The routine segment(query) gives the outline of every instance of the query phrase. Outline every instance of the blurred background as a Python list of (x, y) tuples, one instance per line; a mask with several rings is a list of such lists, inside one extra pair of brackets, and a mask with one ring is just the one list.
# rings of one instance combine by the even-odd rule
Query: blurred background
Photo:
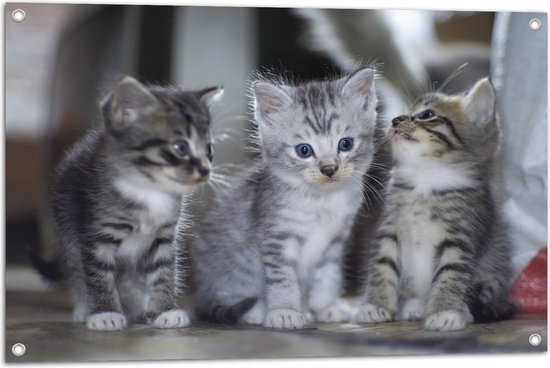
[[(398, 114), (421, 92), (440, 85), (462, 65), (468, 63), (446, 87), (448, 93), (464, 90), (478, 79), (490, 75), (497, 89), (505, 135), (502, 174), (505, 211), (511, 221), (515, 247), (514, 266), (517, 275), (546, 244), (546, 182), (547, 46), (546, 15), (517, 13), (310, 9), (117, 5), (11, 4), (5, 7), (6, 175), (6, 264), (8, 288), (42, 287), (27, 266), (26, 246), (46, 254), (52, 237), (48, 220), (48, 182), (64, 151), (98, 118), (97, 105), (107, 81), (120, 74), (128, 74), (147, 82), (171, 83), (190, 89), (223, 84), (225, 93), (221, 103), (214, 107), (214, 135), (220, 138), (215, 147), (217, 164), (243, 164), (250, 158), (246, 150), (247, 129), (251, 129), (246, 83), (254, 71), (272, 68), (301, 80), (327, 77), (366, 63), (377, 63), (384, 78), (377, 83), (381, 99), (381, 124)], [(200, 217), (213, 193), (204, 189), (197, 197), (195, 209)], [(543, 28), (539, 31), (530, 30), (527, 23), (535, 16), (541, 20)], [(12, 20), (12, 12), (19, 8), (25, 10), (26, 18), (21, 23)]]

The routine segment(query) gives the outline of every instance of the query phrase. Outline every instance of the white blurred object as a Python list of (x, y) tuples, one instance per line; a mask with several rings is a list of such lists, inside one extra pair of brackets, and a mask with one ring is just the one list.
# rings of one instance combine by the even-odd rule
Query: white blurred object
[(376, 62), (383, 77), (377, 81), (377, 88), (382, 105), (384, 122), (388, 124), (391, 117), (402, 114), (410, 103), (416, 99), (418, 95), (431, 89), (431, 81), (441, 83), (461, 65), (468, 62), (460, 77), (451, 82), (454, 91), (463, 90), (477, 80), (488, 74), (490, 48), (485, 44), (466, 42), (443, 43), (439, 40), (435, 26), (438, 21), (455, 15), (466, 16), (470, 13), (415, 10), (320, 9), (295, 9), (294, 13), (304, 19), (308, 26), (308, 31), (303, 39), (307, 48), (326, 53), (340, 68), (349, 69), (371, 62)]
[[(514, 247), (513, 266), (516, 274), (526, 266), (539, 249), (547, 246), (547, 29), (548, 25), (546, 14), (520, 13), (497, 13), (493, 33), (492, 65), (491, 78), (497, 92), (497, 107), (505, 135), (502, 150), (502, 171), (505, 195), (504, 211), (509, 224)], [(539, 18), (542, 22), (542, 28), (535, 32), (529, 28), (529, 21), (534, 18)]]

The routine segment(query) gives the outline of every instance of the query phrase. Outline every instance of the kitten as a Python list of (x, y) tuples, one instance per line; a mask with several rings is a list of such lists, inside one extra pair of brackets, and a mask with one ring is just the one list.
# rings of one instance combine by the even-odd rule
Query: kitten
[(189, 325), (187, 313), (177, 307), (178, 270), (176, 266), (180, 252), (174, 239), (185, 229), (187, 221), (186, 198), (199, 184), (209, 180), (213, 152), (209, 134), (210, 118), (208, 104), (222, 92), (216, 87), (194, 92), (184, 91), (172, 87), (144, 86), (131, 77), (124, 77), (101, 104), (103, 124), (93, 128), (68, 154), (57, 170), (52, 190), (52, 208), (59, 239), (55, 260), (49, 263), (33, 256), (34, 264), (45, 277), (64, 279), (72, 289), (75, 304), (73, 317), (77, 321), (86, 323), (88, 328), (94, 330), (115, 330), (125, 328), (127, 319), (146, 322), (157, 328), (171, 328)]
[(491, 183), (492, 161), (498, 149), (501, 133), (495, 114), (495, 97), (493, 88), (488, 79), (481, 79), (467, 93), (455, 95), (432, 93), (425, 95), (416, 102), (409, 113), (395, 118), (386, 134), (391, 143), (395, 162), (386, 200), (386, 206), (370, 256), (366, 286), (366, 304), (359, 311), (358, 318), (359, 322), (382, 322), (392, 320), (423, 320), (424, 327), (429, 330), (459, 330), (475, 320), (482, 322), (510, 318), (514, 308), (507, 298), (507, 288), (511, 279), (510, 246), (494, 195)]
[(255, 111), (262, 157), (252, 164), (250, 170), (229, 191), (222, 195), (203, 221), (197, 240), (191, 249), (194, 271), (196, 312), (199, 318), (217, 322), (259, 324), (269, 328), (302, 328), (306, 323), (306, 316), (312, 313), (317, 321), (338, 321), (348, 318), (346, 304), (340, 299), (342, 279), (341, 262), (344, 244), (349, 236), (351, 225), (362, 202), (362, 179), (373, 157), (377, 97), (374, 85), (375, 71), (365, 67), (346, 77), (326, 82), (312, 82), (295, 86), (267, 80), (256, 81), (253, 86)]

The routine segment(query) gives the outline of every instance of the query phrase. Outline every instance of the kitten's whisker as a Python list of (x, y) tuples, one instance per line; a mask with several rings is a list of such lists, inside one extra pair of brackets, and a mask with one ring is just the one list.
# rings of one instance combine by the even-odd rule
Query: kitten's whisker
[(461, 74), (463, 70), (468, 64), (467, 62), (461, 65), (451, 73), (439, 87), (436, 91), (437, 92), (442, 92), (445, 87), (454, 79)]
[(231, 168), (231, 169), (235, 168), (240, 169), (244, 167), (244, 164), (226, 163), (217, 163), (213, 165), (213, 167), (215, 170), (220, 169)]
[(372, 175), (355, 170), (352, 171), (368, 179), (371, 179), (377, 182), (381, 189), (377, 188), (371, 184), (368, 180), (360, 180), (363, 186), (365, 191), (369, 192), (374, 194), (374, 198), (381, 207), (385, 203), (385, 199), (380, 193), (380, 191), (387, 191), (386, 186)]
[(362, 180), (354, 175), (350, 175), (349, 177), (353, 183), (357, 185), (363, 198), (363, 202), (373, 210), (374, 210), (374, 207), (369, 197), (365, 192), (364, 184)]
[(211, 178), (211, 181), (216, 184), (227, 186), (230, 186), (231, 184), (231, 182), (221, 177), (216, 177), (218, 178)]

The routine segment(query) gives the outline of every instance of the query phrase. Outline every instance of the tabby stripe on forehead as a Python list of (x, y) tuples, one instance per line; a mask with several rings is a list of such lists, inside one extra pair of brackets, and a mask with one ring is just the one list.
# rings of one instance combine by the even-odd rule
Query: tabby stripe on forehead
[(309, 125), (315, 133), (316, 134), (318, 135), (320, 132), (318, 128), (314, 125), (311, 119), (307, 116), (305, 118), (305, 123)]
[(326, 119), (325, 120), (326, 114), (326, 107), (324, 103), (322, 103), (319, 93), (311, 96), (312, 100), (311, 111), (314, 119), (317, 124), (318, 128), (325, 133), (327, 132)]
[(440, 120), (444, 122), (447, 126), (453, 135), (460, 143), (464, 144), (464, 142), (461, 137), (460, 137), (456, 131), (456, 130), (452, 121), (446, 117), (442, 116), (438, 116)]
[(339, 118), (339, 116), (337, 113), (333, 112), (328, 118), (325, 123), (327, 132), (332, 130), (332, 125), (333, 121)]
[(140, 144), (136, 146), (130, 147), (131, 150), (142, 151), (140, 150), (145, 150), (151, 147), (154, 147), (168, 144), (168, 141), (165, 140), (160, 138), (153, 138), (148, 140), (147, 140)]
[(421, 127), (421, 128), (437, 137), (442, 141), (443, 141), (447, 144), (448, 148), (452, 150), (456, 149), (456, 148), (452, 142), (450, 142), (448, 138), (443, 134), (439, 132), (429, 128), (422, 126)]

